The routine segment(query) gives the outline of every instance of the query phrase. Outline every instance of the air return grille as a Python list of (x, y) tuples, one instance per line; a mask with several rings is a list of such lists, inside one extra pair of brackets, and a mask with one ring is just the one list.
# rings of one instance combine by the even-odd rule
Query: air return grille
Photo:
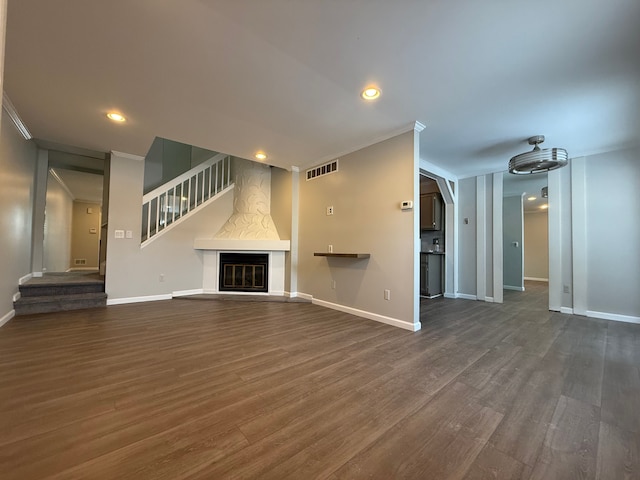
[(338, 161), (337, 159), (330, 162), (320, 166), (315, 167), (306, 171), (306, 179), (307, 181), (329, 174), (334, 173), (338, 171)]

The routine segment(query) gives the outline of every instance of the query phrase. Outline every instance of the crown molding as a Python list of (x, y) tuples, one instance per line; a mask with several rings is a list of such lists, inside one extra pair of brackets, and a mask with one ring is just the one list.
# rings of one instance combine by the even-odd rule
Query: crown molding
[(144, 161), (145, 157), (137, 155), (131, 154), (126, 153), (113, 150), (112, 149), (111, 154), (112, 156), (116, 156), (122, 158), (138, 161)]
[(33, 137), (28, 129), (20, 117), (11, 101), (10, 100), (6, 92), (3, 91), (3, 96), (2, 103), (4, 109), (11, 119), (15, 126), (21, 134), (26, 140), (31, 140)]

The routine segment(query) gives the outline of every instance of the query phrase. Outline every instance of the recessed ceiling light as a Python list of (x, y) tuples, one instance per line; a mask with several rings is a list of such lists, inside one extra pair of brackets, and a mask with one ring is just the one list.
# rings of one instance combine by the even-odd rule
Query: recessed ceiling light
[(530, 201), (536, 200), (537, 197), (535, 196), (530, 196), (526, 199)]
[(548, 207), (548, 204), (544, 204), (540, 206), (540, 209), (548, 209), (549, 205)]
[(361, 94), (361, 97), (366, 100), (373, 100), (377, 99), (380, 95), (381, 91), (376, 87), (371, 86), (364, 89)]
[(259, 160), (265, 160), (267, 157), (267, 155), (263, 152), (260, 151), (255, 154), (255, 158)]
[(107, 115), (108, 118), (116, 122), (125, 122), (126, 120), (126, 118), (122, 115), (118, 113), (114, 112), (109, 112)]

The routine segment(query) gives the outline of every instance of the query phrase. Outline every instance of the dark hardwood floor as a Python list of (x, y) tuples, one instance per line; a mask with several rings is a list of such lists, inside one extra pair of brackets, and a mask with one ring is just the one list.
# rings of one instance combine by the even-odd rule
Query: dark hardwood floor
[(309, 304), (179, 300), (19, 317), (0, 329), (0, 478), (5, 479), (224, 479), (228, 478), (307, 479), (640, 479), (640, 326), (547, 312), (545, 287), (529, 282), (526, 292), (505, 292), (505, 304), (442, 299), (422, 300), (423, 330), (413, 333)]

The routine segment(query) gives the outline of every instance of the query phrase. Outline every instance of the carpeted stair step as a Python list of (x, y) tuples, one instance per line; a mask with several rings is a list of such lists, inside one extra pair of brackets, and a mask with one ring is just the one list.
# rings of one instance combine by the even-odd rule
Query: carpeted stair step
[(28, 296), (19, 298), (14, 304), (15, 316), (43, 313), (93, 308), (106, 306), (107, 293), (102, 292), (91, 292), (85, 293), (58, 295)]
[(19, 290), (22, 297), (51, 296), (74, 295), (78, 294), (99, 293), (104, 291), (104, 282), (97, 281), (93, 282), (82, 281), (82, 282), (49, 283), (33, 284), (28, 283), (19, 286)]

